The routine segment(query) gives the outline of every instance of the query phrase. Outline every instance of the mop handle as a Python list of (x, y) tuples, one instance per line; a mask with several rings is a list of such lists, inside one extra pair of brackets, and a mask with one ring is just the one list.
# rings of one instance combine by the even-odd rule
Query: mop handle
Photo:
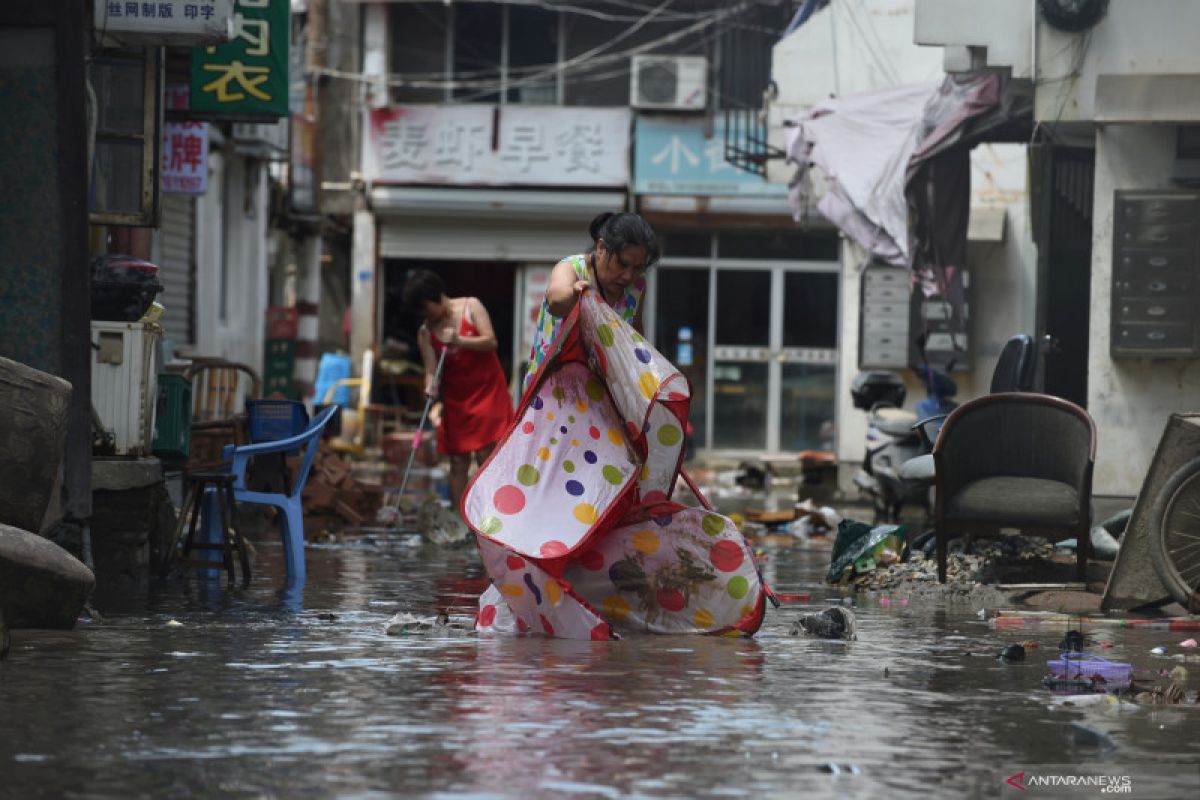
[[(416, 453), (420, 445), (422, 432), (432, 405), (435, 398), (428, 396), (418, 426), (414, 435), (412, 445), (400, 488), (397, 493), (397, 503), (404, 492), (409, 478)], [(434, 376), (435, 383), (439, 385), (448, 348), (444, 348), (439, 357)]]

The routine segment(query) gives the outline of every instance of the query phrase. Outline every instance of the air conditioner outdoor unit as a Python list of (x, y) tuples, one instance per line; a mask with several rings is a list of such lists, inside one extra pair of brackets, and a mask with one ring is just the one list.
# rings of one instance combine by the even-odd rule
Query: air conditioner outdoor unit
[(631, 84), (631, 105), (635, 108), (673, 110), (704, 110), (707, 102), (707, 61), (706, 57), (640, 55), (632, 57)]

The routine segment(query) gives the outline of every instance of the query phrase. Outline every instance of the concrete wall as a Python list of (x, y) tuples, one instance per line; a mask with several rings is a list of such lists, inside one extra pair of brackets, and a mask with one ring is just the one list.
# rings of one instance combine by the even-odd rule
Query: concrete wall
[(1033, 0), (916, 0), (915, 12), (914, 41), (922, 45), (947, 45), (975, 49), (975, 54), (951, 52), (951, 47), (947, 47), (945, 67), (963, 68), (958, 58), (975, 56), (978, 65), (1011, 67), (1014, 78), (1029, 78), (1031, 71)]
[[(1040, 21), (1033, 26), (1033, 0), (916, 0), (915, 41), (927, 45), (945, 45), (945, 61), (966, 69), (964, 47), (976, 47), (977, 66), (1012, 67), (1013, 77), (1033, 79), (1038, 84), (1034, 114), (1039, 121), (1069, 122), (1099, 119), (1126, 121), (1155, 118), (1181, 120), (1200, 119), (1200, 86), (1186, 78), (1200, 73), (1200, 50), (1195, 47), (1195, 31), (1200, 30), (1200, 4), (1192, 0), (1111, 0), (1106, 15), (1091, 30), (1081, 33), (1061, 32)], [(1100, 76), (1119, 79), (1106, 87)], [(1036, 51), (1036, 64), (1031, 68), (1030, 51)]]
[(1147, 472), (1153, 452), (1170, 413), (1196, 411), (1200, 406), (1200, 361), (1111, 360), (1110, 343), (1113, 213), (1113, 192), (1118, 189), (1174, 189), (1168, 178), (1174, 151), (1174, 125), (1115, 125), (1098, 127), (1096, 134), (1096, 161), (1091, 290), (1088, 409), (1098, 428), (1098, 449), (1093, 492), (1103, 495), (1136, 495)]
[[(1111, 0), (1107, 15), (1087, 34), (1061, 33), (1040, 22), (1037, 29), (1037, 80), (1039, 87), (1035, 100), (1036, 119), (1070, 121), (1096, 119), (1098, 110), (1105, 113), (1097, 99), (1098, 76), (1138, 76), (1195, 75), (1200, 72), (1200, 50), (1195, 45), (1196, 30), (1200, 30), (1200, 4), (1190, 0)], [(1153, 79), (1144, 84), (1128, 83), (1119, 94), (1154, 93)], [(1195, 119), (1200, 106), (1194, 106), (1188, 119)], [(1134, 98), (1122, 98), (1121, 106)]]

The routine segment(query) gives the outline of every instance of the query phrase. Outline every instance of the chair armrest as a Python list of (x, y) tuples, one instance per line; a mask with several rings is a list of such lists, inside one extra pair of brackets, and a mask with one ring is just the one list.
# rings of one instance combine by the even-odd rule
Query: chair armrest
[(322, 410), (310, 423), (306, 430), (293, 436), (278, 440), (238, 446), (228, 445), (223, 449), (223, 459), (231, 463), (231, 471), (235, 476), (235, 488), (244, 488), (245, 470), (250, 458), (258, 455), (295, 450), (309, 443), (314, 439), (319, 437), (323, 429), (329, 420), (338, 409), (337, 405), (330, 405)]
[(919, 421), (909, 429), (917, 431), (924, 445), (927, 449), (932, 450), (934, 442), (930, 437), (927, 426), (935, 422), (944, 421), (949, 415), (948, 413), (931, 416)]
[(364, 382), (363, 378), (344, 378), (335, 382), (327, 388), (322, 404), (328, 404), (333, 402), (334, 395), (337, 389), (344, 387), (362, 389)]

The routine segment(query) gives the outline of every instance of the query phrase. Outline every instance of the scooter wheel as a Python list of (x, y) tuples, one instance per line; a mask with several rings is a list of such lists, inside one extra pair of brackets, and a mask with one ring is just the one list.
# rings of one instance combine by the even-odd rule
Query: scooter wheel
[(1181, 466), (1167, 481), (1154, 501), (1149, 518), (1150, 554), (1160, 579), (1171, 596), (1186, 607), (1200, 606), (1200, 497), (1200, 457)]

